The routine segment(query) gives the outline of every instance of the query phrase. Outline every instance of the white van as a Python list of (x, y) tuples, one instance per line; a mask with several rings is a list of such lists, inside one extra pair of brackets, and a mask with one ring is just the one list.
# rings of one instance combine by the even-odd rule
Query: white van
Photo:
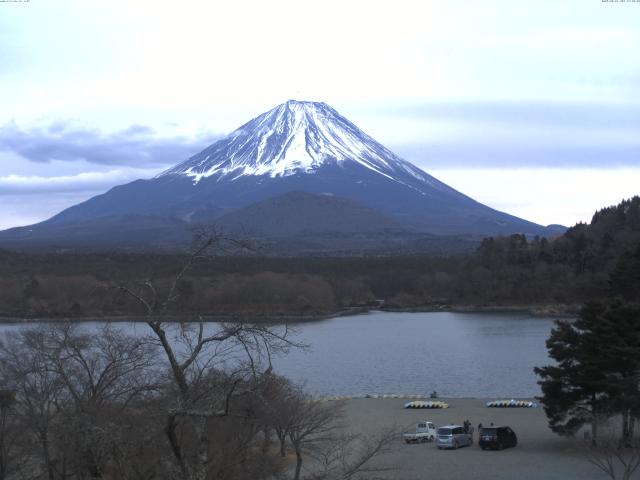
[(466, 432), (463, 426), (456, 425), (448, 425), (438, 428), (436, 442), (438, 449), (449, 448), (457, 449), (459, 447), (472, 445), (473, 441), (472, 434)]

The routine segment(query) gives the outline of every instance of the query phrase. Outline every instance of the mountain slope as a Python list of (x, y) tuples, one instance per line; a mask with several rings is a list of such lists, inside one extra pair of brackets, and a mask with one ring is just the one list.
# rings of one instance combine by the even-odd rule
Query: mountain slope
[[(173, 225), (223, 220), (232, 223), (233, 214), (253, 204), (296, 191), (310, 194), (348, 199), (372, 211), (405, 230), (440, 235), (492, 235), (519, 232), (532, 235), (552, 233), (544, 227), (487, 207), (451, 188), (388, 150), (326, 104), (291, 100), (255, 118), (201, 152), (152, 179), (140, 180), (120, 186), (68, 209), (40, 224), (0, 233), (0, 241), (13, 240), (46, 242), (53, 235), (60, 241), (63, 230), (73, 237), (74, 226), (100, 223), (100, 218), (121, 219), (121, 229), (127, 232), (130, 215), (166, 218)], [(322, 221), (312, 208), (306, 213), (310, 223)], [(163, 234), (155, 227), (148, 240), (161, 241)], [(301, 202), (298, 207), (302, 213), (310, 208), (310, 203)], [(176, 235), (167, 229), (167, 239)], [(278, 225), (289, 221), (284, 217)], [(337, 207), (335, 215), (342, 215)]]
[(365, 206), (348, 199), (324, 195), (315, 195), (304, 192), (295, 191), (247, 206), (217, 219), (216, 223), (229, 230), (245, 230), (272, 237), (286, 237), (298, 235), (315, 235), (319, 234), (340, 235), (359, 233), (390, 232), (402, 232), (402, 228), (398, 223)]

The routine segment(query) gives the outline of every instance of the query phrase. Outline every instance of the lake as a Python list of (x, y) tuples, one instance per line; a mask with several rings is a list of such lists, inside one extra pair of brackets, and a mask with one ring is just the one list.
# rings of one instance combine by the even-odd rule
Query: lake
[[(347, 316), (314, 322), (295, 324), (299, 339), (312, 347), (307, 351), (293, 351), (288, 356), (273, 360), (276, 371), (304, 384), (312, 394), (331, 396), (337, 395), (358, 396), (369, 394), (427, 394), (434, 390), (442, 397), (531, 397), (541, 394), (532, 367), (551, 363), (544, 345), (553, 325), (553, 319), (537, 317), (524, 313), (473, 313), (439, 312), (411, 313), (374, 312), (366, 314)], [(143, 334), (147, 332), (145, 324), (125, 323), (117, 324), (133, 333)], [(0, 332), (24, 328), (26, 324), (0, 324)], [(96, 328), (100, 323), (88, 322), (85, 328)]]

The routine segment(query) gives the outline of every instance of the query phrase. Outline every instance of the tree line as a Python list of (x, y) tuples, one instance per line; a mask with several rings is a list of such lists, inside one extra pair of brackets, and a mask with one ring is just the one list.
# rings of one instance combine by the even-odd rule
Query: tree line
[[(226, 315), (239, 317), (320, 316), (351, 308), (370, 308), (383, 304), (389, 309), (434, 308), (457, 306), (494, 306), (579, 305), (589, 299), (607, 297), (610, 288), (609, 275), (621, 265), (629, 265), (640, 247), (640, 196), (594, 213), (591, 224), (578, 224), (558, 238), (550, 239), (520, 235), (484, 239), (472, 255), (460, 257), (396, 256), (354, 257), (268, 257), (262, 252), (202, 259), (180, 282), (180, 303), (175, 303), (167, 310), (168, 314), (193, 315)], [(69, 318), (145, 315), (140, 305), (126, 296), (113, 297), (105, 285), (154, 278), (160, 290), (169, 288), (172, 273), (185, 261), (185, 256), (117, 252), (33, 254), (0, 251), (0, 317)]]

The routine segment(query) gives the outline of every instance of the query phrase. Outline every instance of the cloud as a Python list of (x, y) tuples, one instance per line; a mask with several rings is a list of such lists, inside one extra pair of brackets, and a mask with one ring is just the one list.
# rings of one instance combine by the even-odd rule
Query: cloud
[(150, 178), (160, 172), (162, 168), (151, 168), (147, 169), (120, 167), (103, 171), (93, 171), (53, 176), (8, 174), (0, 177), (0, 230), (13, 227), (32, 224), (45, 220), (65, 209), (102, 193), (115, 186), (127, 183), (140, 178)]
[(492, 145), (480, 142), (476, 143), (462, 140), (457, 143), (430, 143), (393, 146), (392, 150), (402, 157), (429, 172), (434, 167), (464, 167), (472, 169), (488, 167), (516, 168), (613, 168), (636, 167), (640, 166), (640, 147), (613, 145), (592, 146), (588, 145), (557, 145), (540, 143), (539, 137), (532, 137), (528, 144), (507, 144), (508, 140), (502, 145), (497, 142)]
[(469, 101), (465, 102), (442, 101), (426, 103), (401, 104), (377, 110), (386, 114), (412, 118), (425, 118), (441, 120), (472, 122), (477, 125), (488, 123), (494, 124), (540, 126), (568, 128), (596, 128), (602, 130), (611, 130), (626, 129), (636, 131), (640, 129), (640, 105), (632, 103), (604, 102), (551, 102), (511, 101)]
[(86, 200), (101, 192), (85, 192), (62, 192), (52, 195), (50, 192), (40, 193), (35, 192), (31, 195), (10, 195), (0, 194), (0, 230), (6, 229), (19, 226), (31, 225), (47, 219), (53, 216), (63, 210)]
[(6, 195), (24, 195), (50, 193), (75, 192), (89, 192), (100, 193), (113, 186), (123, 184), (141, 178), (149, 178), (158, 173), (159, 169), (120, 168), (101, 172), (84, 172), (73, 175), (65, 175), (48, 177), (33, 175), (18, 175), (12, 174), (0, 177), (0, 198)]
[(46, 126), (22, 128), (12, 121), (0, 128), (0, 151), (14, 153), (32, 162), (48, 163), (54, 161), (76, 162), (81, 161), (96, 164), (117, 166), (124, 165), (136, 168), (145, 168), (171, 165), (181, 162), (215, 141), (220, 136), (210, 133), (201, 133), (195, 136), (187, 136), (159, 137), (153, 129), (147, 126), (134, 124), (123, 130), (106, 134), (94, 129), (79, 127), (68, 121), (57, 120)]
[(640, 165), (640, 117), (638, 104), (571, 102), (442, 102), (436, 102), (387, 106), (375, 111), (368, 109), (359, 110), (361, 114), (371, 116), (371, 133), (401, 156), (427, 169), (436, 166), (466, 166), (471, 167), (496, 166), (518, 168), (523, 166), (588, 168), (601, 166), (618, 167)]
[(599, 168), (488, 168), (474, 169), (452, 168), (436, 168), (431, 172), (435, 177), (480, 202), (502, 211), (545, 225), (554, 223), (571, 226), (579, 222), (590, 222), (595, 211), (607, 206), (617, 204), (623, 199), (640, 194), (640, 166), (615, 169)]

